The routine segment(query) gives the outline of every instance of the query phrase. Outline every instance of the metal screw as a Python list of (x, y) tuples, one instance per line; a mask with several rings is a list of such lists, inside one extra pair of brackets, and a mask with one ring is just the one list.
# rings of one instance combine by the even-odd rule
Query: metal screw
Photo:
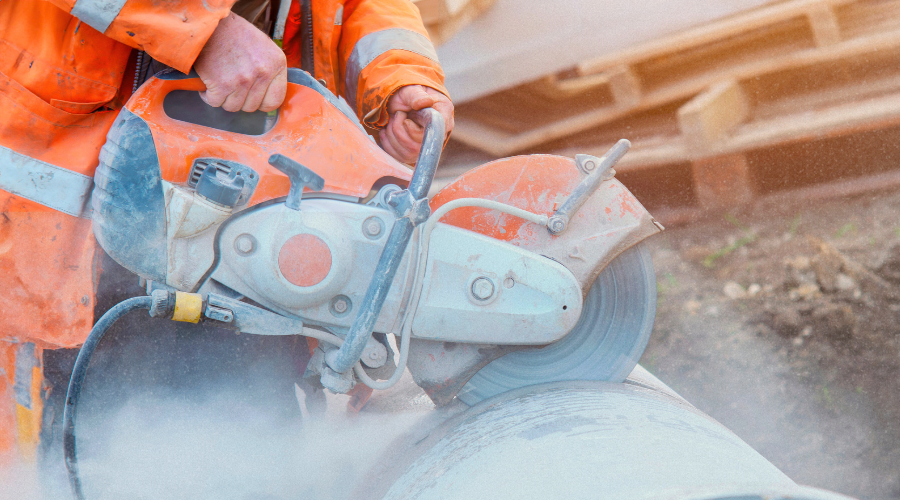
[(334, 303), (333, 307), (336, 312), (340, 314), (344, 313), (348, 310), (349, 306), (346, 300), (342, 298), (338, 298)]
[(566, 227), (566, 222), (560, 217), (556, 216), (552, 216), (549, 220), (547, 226), (551, 233), (557, 234), (563, 231)]
[(472, 295), (478, 300), (488, 300), (494, 293), (495, 288), (493, 283), (488, 277), (481, 277), (472, 282), (471, 289)]
[(370, 237), (378, 237), (382, 232), (382, 223), (378, 218), (374, 217), (370, 217), (365, 220), (363, 225), (363, 229), (366, 235)]
[(252, 236), (245, 234), (241, 234), (235, 241), (235, 247), (237, 251), (243, 254), (251, 253), (254, 249), (254, 242)]

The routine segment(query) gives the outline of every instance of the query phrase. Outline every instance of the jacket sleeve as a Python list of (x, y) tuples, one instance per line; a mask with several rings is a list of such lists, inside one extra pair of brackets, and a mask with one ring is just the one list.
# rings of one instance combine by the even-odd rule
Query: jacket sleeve
[(386, 111), (386, 104), (391, 95), (402, 86), (417, 84), (431, 87), (449, 96), (444, 85), (444, 74), (439, 64), (436, 52), (428, 37), (417, 8), (408, 0), (349, 0), (344, 4), (342, 33), (338, 47), (343, 94), (366, 125), (374, 129), (382, 128), (388, 121), (389, 117)]
[(188, 72), (194, 61), (221, 19), (227, 16), (235, 0), (165, 0), (49, 0), (54, 4), (103, 34), (129, 46), (145, 51), (155, 59), (182, 72)]

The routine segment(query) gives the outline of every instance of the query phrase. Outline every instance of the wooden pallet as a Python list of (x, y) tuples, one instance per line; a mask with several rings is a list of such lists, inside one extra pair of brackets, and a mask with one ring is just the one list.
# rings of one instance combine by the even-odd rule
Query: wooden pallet
[(567, 72), (462, 105), (458, 108), (453, 139), (499, 157), (524, 150), (598, 154), (623, 135), (636, 144), (617, 169), (621, 172), (690, 161), (699, 205), (709, 208), (745, 203), (755, 196), (745, 152), (757, 149), (872, 130), (900, 124), (900, 0), (793, 0), (759, 9), (593, 61), (587, 61)]
[(462, 28), (479, 16), (493, 4), (496, 0), (412, 0), (419, 10), (433, 43), (438, 46), (451, 37)]

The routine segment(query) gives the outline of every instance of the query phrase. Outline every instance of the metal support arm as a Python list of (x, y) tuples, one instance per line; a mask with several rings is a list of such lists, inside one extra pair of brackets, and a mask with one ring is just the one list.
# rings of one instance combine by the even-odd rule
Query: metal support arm
[[(407, 214), (395, 221), (365, 296), (343, 345), (339, 349), (331, 351), (326, 356), (326, 364), (337, 373), (344, 373), (351, 369), (359, 360), (375, 325), (416, 225), (424, 220), (410, 209)], [(417, 112), (421, 122), (425, 125), (424, 137), (413, 176), (406, 191), (417, 201), (425, 200), (432, 183), (439, 160), (445, 136), (445, 125), (442, 115), (431, 107)], [(400, 201), (404, 196), (400, 195), (391, 197)]]

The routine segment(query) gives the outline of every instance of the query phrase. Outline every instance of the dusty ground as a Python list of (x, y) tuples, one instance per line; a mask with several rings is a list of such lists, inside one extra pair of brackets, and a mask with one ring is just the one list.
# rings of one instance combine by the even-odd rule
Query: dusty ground
[(658, 277), (659, 305), (655, 330), (641, 363), (698, 407), (733, 430), (799, 483), (825, 488), (864, 499), (900, 498), (900, 216), (900, 191), (833, 201), (772, 206), (759, 206), (670, 229), (649, 241)]

